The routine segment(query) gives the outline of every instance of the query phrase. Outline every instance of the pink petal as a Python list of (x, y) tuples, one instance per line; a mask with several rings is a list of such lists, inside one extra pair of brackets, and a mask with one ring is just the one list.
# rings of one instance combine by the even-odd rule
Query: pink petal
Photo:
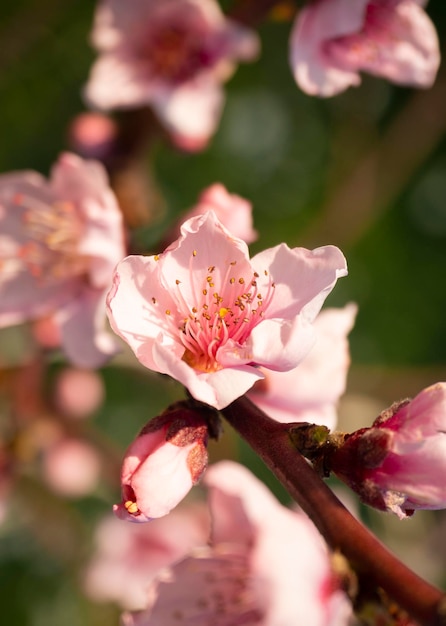
[(258, 380), (263, 378), (263, 374), (256, 368), (242, 364), (237, 367), (225, 368), (209, 373), (196, 371), (179, 358), (171, 349), (163, 347), (158, 341), (153, 347), (153, 355), (156, 371), (168, 374), (183, 384), (190, 392), (193, 397), (218, 409), (223, 408), (242, 395), (255, 384)]
[(251, 399), (270, 416), (281, 422), (304, 421), (312, 423), (324, 424), (331, 429), (336, 426), (336, 404), (345, 390), (347, 373), (350, 361), (347, 336), (353, 325), (357, 309), (353, 303), (341, 309), (326, 309), (319, 314), (314, 323), (314, 330), (316, 334), (316, 344), (297, 367), (284, 373), (264, 369), (265, 379), (261, 386), (253, 389), (250, 395)]
[(101, 163), (91, 160), (85, 160), (71, 153), (63, 153), (52, 169), (49, 185), (56, 197), (74, 205), (84, 222), (84, 231), (79, 242), (78, 254), (88, 256), (90, 261), (89, 272), (89, 277), (94, 287), (103, 289), (109, 286), (115, 266), (125, 255), (122, 216), (116, 198), (109, 185), (107, 173)]
[[(182, 447), (176, 446), (164, 441), (162, 445), (157, 448), (143, 461), (139, 457), (129, 459), (138, 465), (131, 476), (131, 486), (137, 498), (137, 503), (140, 513), (137, 517), (128, 514), (123, 504), (115, 506), (115, 514), (124, 519), (135, 522), (143, 522), (166, 515), (181, 501), (190, 490), (193, 485), (191, 474), (186, 464), (187, 457), (194, 444)], [(126, 465), (123, 471), (128, 469)]]
[(335, 285), (337, 278), (347, 275), (347, 266), (345, 258), (340, 250), (334, 246), (326, 246), (311, 250), (300, 248), (290, 249), (285, 243), (257, 254), (252, 260), (252, 264), (259, 274), (262, 281), (266, 267), (272, 281), (275, 283), (274, 296), (268, 308), (268, 317), (277, 317), (290, 318), (302, 312), (308, 321), (313, 321), (320, 309), (325, 299)]
[(114, 336), (105, 329), (105, 291), (85, 289), (81, 296), (71, 302), (57, 312), (55, 320), (60, 327), (62, 346), (71, 362), (79, 367), (94, 368), (102, 366), (108, 359), (118, 351), (118, 346)]
[(83, 90), (83, 96), (87, 104), (92, 108), (107, 111), (119, 108), (126, 109), (145, 105), (151, 101), (154, 88), (152, 84), (146, 82), (141, 75), (143, 68), (139, 65), (129, 65), (125, 58), (110, 53), (102, 55), (93, 65), (89, 79)]
[(212, 210), (204, 214), (190, 219), (181, 226), (182, 236), (167, 249), (164, 254), (160, 256), (160, 272), (164, 288), (172, 291), (175, 287), (176, 280), (180, 281), (179, 286), (182, 296), (191, 308), (197, 304), (197, 292), (201, 293), (202, 285), (209, 274), (208, 267), (216, 267), (213, 274), (215, 285), (223, 285), (223, 279), (229, 262), (235, 263), (234, 273), (248, 280), (252, 278), (252, 268), (249, 259), (248, 247), (245, 242), (233, 236), (218, 220)]
[[(262, 625), (274, 626), (278, 624), (304, 624), (311, 626), (330, 625), (329, 617), (333, 616), (338, 593), (345, 608), (352, 610), (345, 596), (331, 587), (332, 575), (326, 548), (317, 530), (309, 519), (280, 505), (265, 486), (245, 468), (228, 460), (209, 467), (204, 480), (210, 488), (210, 499), (213, 522), (213, 541), (238, 544), (242, 551), (251, 540), (252, 550), (250, 557), (251, 574), (256, 580), (255, 588), (262, 600), (262, 607), (265, 613)], [(235, 522), (242, 524), (239, 529)]]
[(352, 4), (351, 0), (316, 0), (306, 5), (299, 13), (293, 27), (290, 40), (290, 62), (294, 77), (300, 88), (310, 95), (317, 95), (326, 97), (335, 95), (349, 87), (360, 83), (360, 77), (357, 71), (344, 68), (332, 63), (331, 59), (324, 53), (324, 44), (332, 39), (360, 31), (363, 23), (368, 0), (355, 0)]
[[(175, 340), (170, 333), (170, 327), (163, 335), (162, 330), (166, 310), (174, 310), (175, 304), (167, 290), (160, 288), (159, 283), (158, 263), (154, 257), (129, 256), (120, 263), (116, 269), (113, 285), (107, 297), (107, 310), (111, 326), (116, 333), (125, 339), (136, 353), (143, 364), (152, 369), (157, 369), (151, 351), (161, 335), (169, 349), (174, 349)], [(148, 303), (156, 294), (156, 309), (148, 307)], [(185, 350), (178, 342), (179, 359)]]
[[(1, 270), (0, 283), (1, 296), (0, 301), (0, 326), (8, 326), (49, 314), (56, 308), (76, 296), (81, 288), (81, 281), (76, 277), (67, 280), (51, 275), (48, 281), (45, 276), (34, 277), (29, 270), (26, 259), (22, 259), (22, 249), (30, 244), (31, 236), (23, 226), (26, 215), (35, 207), (39, 208), (53, 205), (56, 199), (48, 187), (46, 180), (39, 173), (24, 171), (0, 175), (0, 266)], [(26, 203), (26, 208), (20, 205), (22, 197)]]
[(203, 502), (192, 505), (180, 505), (167, 516), (153, 520), (148, 524), (133, 524), (125, 523), (113, 516), (105, 517), (97, 527), (95, 539), (96, 550), (87, 567), (83, 581), (87, 595), (97, 602), (114, 602), (124, 609), (133, 610), (143, 609), (147, 604), (147, 587), (161, 569), (183, 558), (195, 547), (206, 544), (209, 533), (209, 517)]
[(439, 43), (435, 28), (430, 19), (421, 7), (413, 0), (401, 0), (397, 2), (390, 2), (375, 5), (370, 3), (363, 31), (334, 41), (326, 47), (327, 54), (333, 55), (335, 61), (352, 70), (363, 70), (400, 84), (412, 85), (418, 87), (430, 87), (434, 82), (440, 61)]
[(203, 148), (215, 132), (221, 117), (224, 101), (224, 93), (219, 83), (206, 79), (186, 83), (171, 90), (160, 90), (153, 94), (152, 105), (156, 113), (172, 136), (173, 141), (181, 147), (193, 149), (195, 143), (198, 149)]
[(186, 626), (250, 626), (263, 625), (262, 610), (251, 588), (252, 582), (249, 577), (249, 566), (245, 554), (239, 554), (235, 547), (215, 547), (196, 550), (188, 557), (160, 573), (157, 580), (149, 590), (149, 608), (139, 614), (127, 615), (124, 623), (129, 626), (177, 626), (179, 621)]
[[(221, 461), (208, 467), (204, 480), (205, 485), (209, 488), (209, 501), (213, 523), (211, 539), (214, 544), (223, 543), (236, 543), (244, 545), (254, 537), (258, 527), (282, 508), (267, 487), (250, 472), (247, 468), (232, 461)], [(241, 525), (236, 524), (234, 520), (239, 520)]]
[(202, 192), (196, 205), (183, 217), (182, 221), (205, 213), (209, 211), (213, 210), (220, 222), (235, 236), (249, 244), (257, 239), (258, 233), (253, 229), (252, 208), (252, 204), (247, 200), (235, 194), (230, 194), (222, 184), (215, 183)]
[(295, 367), (306, 356), (313, 346), (316, 338), (314, 328), (302, 317), (298, 316), (291, 321), (266, 320), (257, 325), (251, 333), (250, 344), (252, 355), (252, 361), (261, 366), (278, 371), (285, 371)]

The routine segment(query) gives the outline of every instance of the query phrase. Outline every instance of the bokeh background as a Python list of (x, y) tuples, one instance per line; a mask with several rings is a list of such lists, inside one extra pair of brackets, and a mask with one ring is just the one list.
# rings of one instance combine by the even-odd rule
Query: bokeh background
[[(195, 202), (201, 190), (216, 181), (253, 202), (255, 226), (261, 235), (252, 252), (286, 241), (291, 246), (339, 245), (349, 261), (349, 277), (341, 280), (326, 304), (337, 307), (354, 300), (360, 308), (350, 339), (352, 362), (347, 392), (340, 405), (340, 422), (347, 430), (365, 425), (393, 401), (417, 394), (423, 387), (446, 378), (446, 68), (442, 65), (434, 88), (421, 92), (395, 87), (381, 80), (365, 76), (362, 85), (328, 101), (308, 97), (295, 86), (287, 61), (290, 21), (277, 19), (259, 25), (263, 53), (257, 63), (241, 66), (227, 86), (227, 101), (221, 125), (207, 150), (196, 155), (178, 152), (161, 135), (152, 141), (136, 174), (146, 180), (149, 220), (134, 231), (132, 242), (141, 249), (153, 249), (173, 220)], [(86, 497), (63, 497), (45, 481), (35, 457), (33, 438), (45, 438), (50, 427), (45, 419), (26, 429), (27, 437), (15, 450), (21, 461), (20, 471), (7, 490), (6, 511), (0, 527), (0, 601), (3, 621), (11, 626), (89, 626), (118, 623), (119, 610), (111, 604), (93, 604), (82, 591), (82, 572), (92, 551), (94, 526), (120, 497), (116, 478), (122, 453), (145, 422), (183, 393), (175, 383), (156, 377), (137, 367), (133, 357), (125, 353), (99, 373), (105, 391), (104, 402), (77, 428), (102, 451), (100, 480)], [(95, 55), (87, 42), (95, 4), (82, 0), (18, 0), (0, 5), (0, 172), (31, 168), (46, 174), (60, 152), (69, 147), (70, 121), (85, 109), (80, 93)], [(446, 514), (421, 512), (404, 522), (360, 508), (363, 519), (413, 568), (439, 585), (446, 586)], [(25, 328), (0, 333), (0, 433), (4, 441), (12, 440), (11, 408), (19, 397), (30, 414), (39, 410), (34, 387), (41, 374)], [(221, 443), (211, 446), (212, 460), (232, 456), (248, 464), (286, 501), (285, 495), (253, 455), (228, 429)], [(442, 0), (432, 0), (427, 7), (443, 43), (446, 36), (446, 9)], [(66, 364), (56, 357), (40, 382), (51, 401), (58, 376)]]

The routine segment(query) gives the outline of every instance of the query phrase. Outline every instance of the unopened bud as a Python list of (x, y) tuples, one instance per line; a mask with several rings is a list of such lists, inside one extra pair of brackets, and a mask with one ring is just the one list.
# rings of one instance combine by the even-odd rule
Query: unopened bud
[(171, 406), (161, 415), (152, 419), (143, 429), (128, 449), (125, 456), (121, 472), (122, 502), (114, 507), (115, 514), (122, 519), (137, 522), (144, 522), (166, 515), (183, 499), (193, 485), (197, 483), (207, 466), (208, 461), (207, 446), (209, 431), (208, 410), (190, 406), (187, 402), (180, 402)]
[(438, 383), (425, 389), (412, 400), (395, 404), (375, 421), (372, 427), (359, 430), (347, 437), (344, 444), (330, 458), (331, 469), (359, 495), (363, 502), (378, 509), (392, 512), (401, 518), (412, 515), (415, 509), (437, 509), (446, 508), (446, 392), (446, 383)]

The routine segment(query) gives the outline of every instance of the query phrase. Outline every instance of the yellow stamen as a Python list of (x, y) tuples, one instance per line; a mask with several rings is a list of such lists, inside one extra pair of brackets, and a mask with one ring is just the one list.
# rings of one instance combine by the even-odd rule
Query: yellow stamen
[(129, 500), (124, 503), (124, 506), (126, 509), (130, 514), (134, 514), (139, 513), (139, 509), (136, 503), (130, 500)]

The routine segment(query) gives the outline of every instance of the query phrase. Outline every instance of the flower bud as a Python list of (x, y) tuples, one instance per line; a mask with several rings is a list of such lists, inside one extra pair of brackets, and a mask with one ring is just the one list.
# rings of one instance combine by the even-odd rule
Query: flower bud
[(208, 459), (207, 450), (208, 430), (207, 409), (191, 408), (187, 402), (179, 402), (169, 407), (165, 412), (151, 420), (142, 430), (126, 452), (121, 472), (122, 502), (114, 507), (115, 514), (122, 519), (137, 522), (144, 522), (166, 515), (183, 499), (193, 485), (197, 483), (207, 466)]
[(446, 383), (438, 383), (425, 389), (413, 399), (396, 403), (377, 418), (372, 427), (359, 430), (347, 437), (344, 444), (331, 457), (331, 469), (358, 494), (363, 502), (378, 509), (394, 512), (400, 519), (412, 515), (415, 509), (446, 509)]

